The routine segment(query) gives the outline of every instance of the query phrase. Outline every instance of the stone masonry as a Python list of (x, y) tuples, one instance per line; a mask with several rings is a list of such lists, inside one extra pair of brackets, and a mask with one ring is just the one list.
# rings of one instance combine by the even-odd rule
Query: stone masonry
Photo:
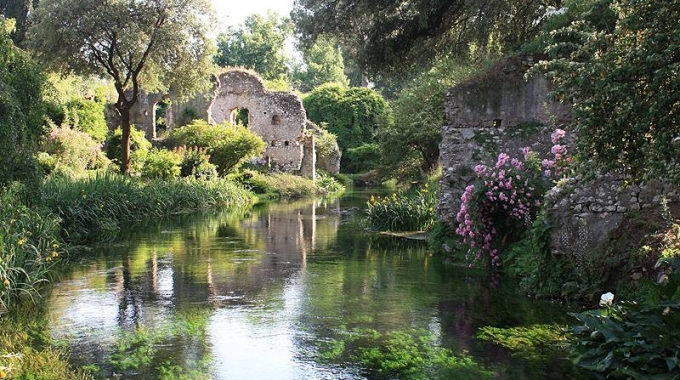
[(462, 194), (466, 186), (474, 180), (474, 166), (484, 162), (492, 162), (500, 152), (505, 152), (512, 156), (520, 156), (520, 149), (528, 145), (532, 150), (543, 153), (550, 149), (550, 132), (558, 125), (569, 122), (571, 117), (570, 106), (549, 101), (548, 95), (549, 89), (547, 80), (541, 76), (532, 76), (527, 80), (523, 77), (533, 61), (529, 58), (522, 60), (508, 60), (501, 63), (482, 79), (472, 81), (450, 89), (446, 94), (445, 107), (448, 124), (442, 127), (442, 141), (440, 145), (440, 152), (443, 169), (440, 202), (438, 208), (440, 218), (447, 222), (452, 222), (459, 208)]
[[(214, 86), (211, 91), (196, 96), (190, 100), (181, 102), (173, 100), (165, 115), (165, 122), (168, 129), (187, 124), (194, 119), (202, 119), (212, 123), (230, 122), (235, 124), (236, 113), (240, 110), (248, 110), (248, 128), (263, 139), (267, 145), (266, 150), (257, 163), (275, 170), (299, 174), (314, 179), (318, 161), (321, 168), (333, 174), (339, 173), (339, 167), (333, 158), (333, 152), (327, 157), (317, 157), (314, 135), (318, 132), (308, 120), (301, 99), (295, 94), (267, 90), (261, 78), (251, 71), (240, 69), (230, 69), (213, 78)], [(143, 94), (131, 112), (132, 123), (143, 129), (150, 140), (156, 140), (155, 111), (158, 103), (168, 97), (161, 94)], [(339, 147), (337, 153), (339, 161)]]

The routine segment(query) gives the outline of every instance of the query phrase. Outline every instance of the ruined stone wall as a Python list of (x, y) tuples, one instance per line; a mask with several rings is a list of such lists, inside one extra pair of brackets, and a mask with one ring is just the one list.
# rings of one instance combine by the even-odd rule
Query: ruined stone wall
[(245, 109), (249, 110), (248, 123), (248, 128), (262, 138), (268, 144), (262, 159), (280, 170), (291, 172), (300, 171), (304, 152), (304, 133), (306, 121), (306, 113), (299, 97), (292, 94), (280, 92), (271, 92), (266, 90), (261, 79), (247, 71), (239, 70), (229, 70), (218, 77), (219, 85), (217, 95), (209, 109), (209, 121), (213, 123), (220, 123), (224, 121), (234, 122), (234, 110)]
[(549, 89), (547, 80), (541, 76), (533, 76), (526, 81), (524, 74), (532, 63), (532, 59), (504, 61), (484, 77), (450, 89), (446, 94), (445, 109), (448, 124), (442, 128), (442, 141), (440, 145), (440, 155), (443, 167), (440, 202), (438, 209), (440, 218), (445, 221), (452, 221), (460, 206), (460, 199), (465, 188), (474, 178), (474, 166), (483, 162), (492, 162), (501, 151), (513, 156), (520, 156), (520, 147), (528, 146), (540, 153), (548, 152), (550, 145), (550, 132), (558, 125), (569, 122), (571, 117), (571, 107), (548, 100)]
[[(520, 147), (527, 146), (544, 157), (551, 146), (550, 134), (554, 129), (570, 122), (570, 106), (549, 102), (549, 84), (540, 76), (524, 80), (524, 71), (529, 62), (507, 62), (497, 72), (483, 79), (453, 88), (446, 95), (447, 125), (442, 128), (441, 158), (443, 166), (442, 192), (440, 197), (439, 212), (441, 220), (452, 223), (460, 206), (460, 198), (466, 186), (475, 179), (473, 167), (482, 162), (493, 162), (499, 152), (505, 152), (512, 156), (520, 156)], [(680, 213), (680, 192), (676, 187), (655, 180), (644, 184), (630, 184), (628, 179), (612, 174), (602, 174), (591, 180), (580, 177), (561, 180), (544, 198), (547, 222), (550, 226), (550, 249), (554, 255), (569, 255), (578, 262), (585, 254), (606, 251), (620, 234), (626, 234), (640, 214), (651, 220), (663, 221), (662, 214), (664, 207)], [(667, 206), (661, 206), (664, 198)]]
[(637, 212), (644, 213), (647, 217), (662, 220), (662, 201), (665, 196), (667, 206), (676, 208), (676, 204), (680, 201), (680, 194), (675, 186), (656, 181), (641, 185), (630, 185), (626, 179), (615, 175), (602, 175), (593, 180), (585, 181), (574, 179), (562, 182), (548, 193), (545, 200), (548, 220), (552, 227), (551, 231), (550, 248), (553, 254), (571, 255), (577, 259), (590, 252), (603, 252), (610, 241), (614, 232), (622, 226), (626, 219)]
[[(231, 69), (213, 78), (214, 88), (187, 101), (179, 101), (171, 97), (171, 105), (166, 112), (165, 123), (168, 130), (187, 124), (195, 119), (202, 119), (212, 123), (230, 122), (235, 124), (236, 111), (248, 109), (247, 127), (265, 141), (267, 147), (261, 158), (257, 162), (277, 170), (299, 174), (311, 178), (315, 177), (317, 158), (313, 135), (318, 132), (313, 124), (307, 120), (302, 101), (298, 96), (290, 93), (269, 91), (265, 88), (263, 81), (254, 73), (243, 69)], [(157, 137), (155, 125), (155, 106), (166, 97), (161, 94), (141, 94), (138, 102), (132, 109), (132, 123), (145, 131), (147, 138), (151, 140)], [(338, 146), (335, 152), (331, 149), (330, 155), (320, 158), (322, 168), (335, 175), (339, 172), (340, 151)]]

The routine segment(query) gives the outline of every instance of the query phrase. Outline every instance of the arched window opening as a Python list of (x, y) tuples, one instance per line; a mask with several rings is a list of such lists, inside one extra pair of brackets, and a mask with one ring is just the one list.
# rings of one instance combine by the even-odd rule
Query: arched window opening
[(170, 104), (169, 100), (162, 100), (154, 105), (154, 128), (152, 132), (152, 139), (162, 138), (166, 134), (167, 130), (167, 122), (170, 115), (169, 108), (170, 108)]
[(235, 125), (240, 124), (246, 127), (250, 126), (249, 125), (249, 110), (246, 108), (235, 108), (231, 111), (230, 118), (230, 122)]
[(290, 144), (290, 142), (289, 141), (285, 141), (284, 144), (285, 146), (289, 146)]
[(276, 145), (276, 141), (272, 140), (270, 144), (271, 147), (275, 147)]
[(275, 115), (273, 116), (272, 117), (272, 125), (281, 125), (282, 121), (281, 116), (279, 115)]

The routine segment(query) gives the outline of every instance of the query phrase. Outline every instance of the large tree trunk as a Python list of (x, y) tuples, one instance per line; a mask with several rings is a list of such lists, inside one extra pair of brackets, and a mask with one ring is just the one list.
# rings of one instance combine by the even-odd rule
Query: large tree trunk
[(121, 125), (122, 133), (121, 146), (122, 152), (121, 171), (126, 174), (130, 175), (130, 136), (131, 132), (130, 119), (130, 107), (123, 107), (119, 110), (121, 117)]

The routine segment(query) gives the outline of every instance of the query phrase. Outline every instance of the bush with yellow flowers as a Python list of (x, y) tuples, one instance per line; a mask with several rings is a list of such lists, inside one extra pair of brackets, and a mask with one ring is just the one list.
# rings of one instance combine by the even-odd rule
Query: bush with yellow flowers
[(0, 314), (5, 313), (21, 296), (31, 299), (37, 298), (40, 284), (48, 282), (51, 269), (64, 253), (59, 241), (59, 234), (60, 228), (58, 218), (50, 213), (26, 206), (22, 196), (23, 188), (19, 185), (15, 184), (7, 190), (0, 193)]

